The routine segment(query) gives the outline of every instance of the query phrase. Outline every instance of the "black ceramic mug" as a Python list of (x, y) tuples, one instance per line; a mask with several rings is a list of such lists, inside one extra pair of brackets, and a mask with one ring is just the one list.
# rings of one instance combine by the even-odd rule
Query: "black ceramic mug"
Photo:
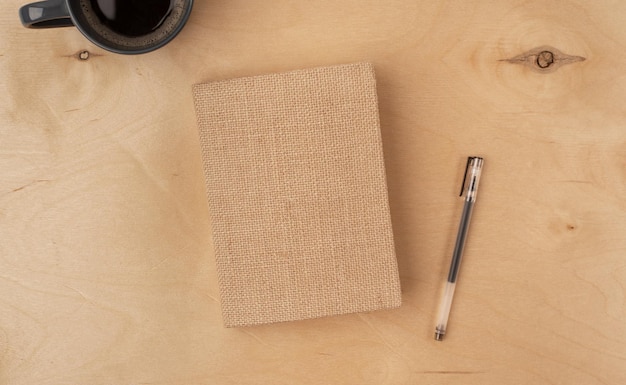
[(47, 0), (26, 5), (21, 8), (19, 13), (23, 26), (30, 28), (48, 28), (55, 27), (76, 26), (84, 36), (100, 47), (116, 53), (127, 54), (139, 54), (152, 51), (163, 46), (172, 40), (182, 29), (189, 17), (194, 0)]

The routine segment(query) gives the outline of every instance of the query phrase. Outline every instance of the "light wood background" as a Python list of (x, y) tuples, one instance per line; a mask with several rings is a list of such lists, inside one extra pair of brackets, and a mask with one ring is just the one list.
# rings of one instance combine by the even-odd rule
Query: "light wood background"
[[(0, 7), (0, 384), (378, 384), (626, 384), (626, 7), (624, 1), (437, 1), (405, 0), (197, 1), (188, 25), (173, 42), (161, 50), (141, 56), (119, 56), (94, 47), (76, 29), (28, 30), (20, 25), (16, 11), (26, 0), (5, 0)], [(372, 61), (376, 69), (391, 207), (403, 292), (403, 306), (394, 310), (240, 329), (222, 327), (191, 88), (197, 82), (357, 61)], [(436, 308), (449, 263), (462, 203), (457, 196), (467, 155), (483, 155), (486, 163), (446, 341), (433, 341)]]

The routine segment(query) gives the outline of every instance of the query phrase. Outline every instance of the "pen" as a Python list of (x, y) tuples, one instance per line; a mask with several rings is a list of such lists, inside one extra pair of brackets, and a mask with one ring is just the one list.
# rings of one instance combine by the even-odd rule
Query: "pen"
[(443, 297), (440, 304), (435, 333), (435, 340), (440, 341), (444, 338), (454, 293), (460, 265), (475, 201), (483, 164), (483, 158), (477, 157), (468, 157), (465, 173), (461, 189), (460, 197), (465, 191), (464, 205), (461, 217), (456, 241)]

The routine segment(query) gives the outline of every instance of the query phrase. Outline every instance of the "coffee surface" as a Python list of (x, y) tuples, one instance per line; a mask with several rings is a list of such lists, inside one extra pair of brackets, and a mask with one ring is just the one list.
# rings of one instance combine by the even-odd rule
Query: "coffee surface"
[(102, 23), (107, 26), (112, 30), (122, 35), (132, 37), (142, 36), (152, 32), (161, 26), (172, 10), (175, 0), (91, 0), (91, 4), (95, 13)]

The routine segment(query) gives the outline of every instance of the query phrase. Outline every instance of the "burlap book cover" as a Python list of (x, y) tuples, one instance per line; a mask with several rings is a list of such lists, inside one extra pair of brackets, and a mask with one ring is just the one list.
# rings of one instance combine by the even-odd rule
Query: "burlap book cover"
[(200, 84), (193, 86), (213, 234), (224, 324), (231, 327), (295, 320), (396, 307), (401, 303), (400, 287), (391, 226), (382, 149), (374, 71), (372, 65), (363, 63), (319, 68)]

